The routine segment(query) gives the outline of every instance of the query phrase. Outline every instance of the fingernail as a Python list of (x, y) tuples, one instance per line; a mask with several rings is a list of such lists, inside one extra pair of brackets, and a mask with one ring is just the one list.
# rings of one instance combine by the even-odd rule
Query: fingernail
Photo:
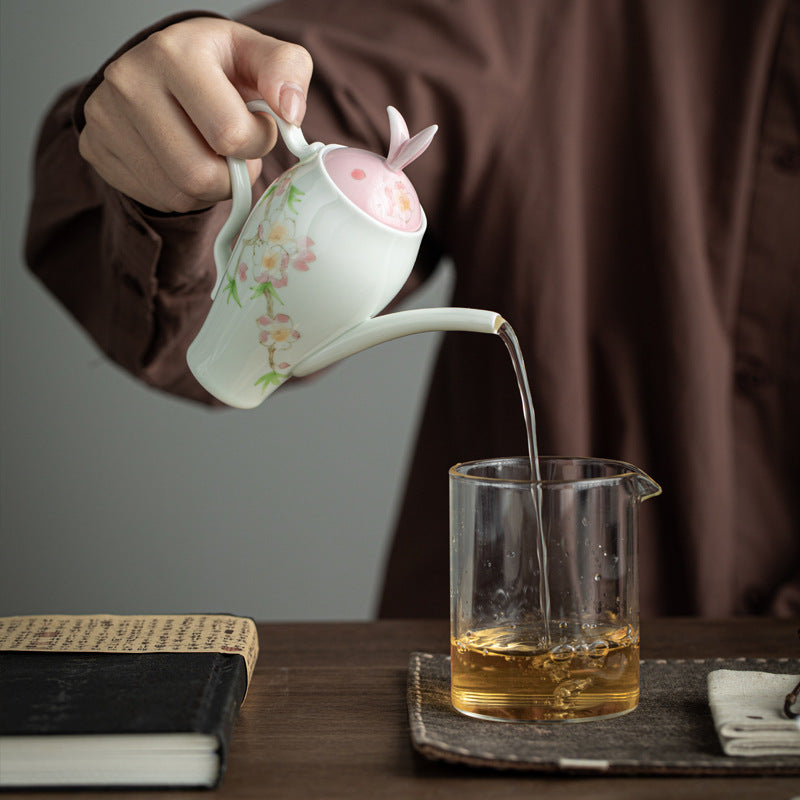
[(279, 110), (283, 118), (288, 122), (295, 125), (300, 125), (304, 116), (306, 108), (306, 98), (301, 88), (295, 84), (285, 83), (280, 90), (279, 99)]

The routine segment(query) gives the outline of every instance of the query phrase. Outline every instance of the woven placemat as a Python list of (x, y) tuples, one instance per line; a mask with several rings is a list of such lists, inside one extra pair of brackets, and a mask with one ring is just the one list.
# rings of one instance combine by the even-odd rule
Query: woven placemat
[(708, 703), (707, 674), (714, 669), (740, 669), (789, 674), (800, 674), (800, 659), (752, 659), (642, 660), (640, 678), (641, 694), (638, 709), (617, 718), (570, 724), (554, 723), (508, 723), (477, 720), (455, 712), (450, 703), (450, 657), (438, 654), (412, 653), (409, 663), (407, 699), (412, 743), (418, 752), (430, 759), (486, 767), (547, 772), (596, 774), (727, 775), (777, 775), (800, 774), (800, 756), (731, 757), (724, 754), (715, 730)]

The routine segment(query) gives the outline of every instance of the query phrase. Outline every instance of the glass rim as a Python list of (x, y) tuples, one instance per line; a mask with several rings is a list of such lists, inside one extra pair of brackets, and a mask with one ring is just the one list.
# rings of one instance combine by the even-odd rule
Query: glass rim
[(499, 457), (458, 462), (448, 470), (449, 478), (461, 481), (485, 484), (495, 486), (507, 486), (515, 488), (528, 487), (532, 485), (543, 486), (568, 486), (581, 487), (611, 485), (644, 476), (642, 471), (630, 463), (617, 459), (542, 455), (538, 457), (539, 463), (567, 462), (579, 465), (587, 465), (592, 464), (615, 468), (617, 471), (610, 475), (568, 479), (569, 478), (545, 479), (539, 481), (501, 477), (491, 477), (466, 474), (461, 469), (482, 465), (516, 463), (529, 464), (529, 456)]

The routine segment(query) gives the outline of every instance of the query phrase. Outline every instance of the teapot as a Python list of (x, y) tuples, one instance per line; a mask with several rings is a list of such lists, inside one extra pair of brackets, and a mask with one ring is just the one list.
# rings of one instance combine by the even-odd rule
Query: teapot
[(231, 406), (245, 409), (257, 406), (292, 376), (305, 376), (374, 345), (414, 333), (447, 330), (496, 333), (505, 321), (495, 312), (465, 308), (428, 308), (378, 315), (398, 293), (411, 273), (426, 226), (425, 213), (403, 168), (425, 150), (438, 129), (433, 125), (412, 138), (400, 113), (389, 106), (390, 144), (387, 157), (337, 144), (308, 143), (299, 127), (286, 123), (261, 99), (246, 104), (251, 111), (269, 113), (275, 120), (285, 145), (299, 161), (274, 180), (251, 210), (252, 192), (244, 160), (227, 158), (232, 187), (232, 209), (213, 246), (217, 274), (210, 311), (186, 355), (193, 375), (214, 397)]

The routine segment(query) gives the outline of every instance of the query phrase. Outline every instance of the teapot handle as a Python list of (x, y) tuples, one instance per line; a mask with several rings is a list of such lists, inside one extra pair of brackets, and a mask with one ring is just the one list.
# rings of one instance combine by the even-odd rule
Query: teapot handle
[[(213, 251), (217, 274), (217, 278), (211, 294), (213, 301), (225, 276), (234, 241), (250, 213), (252, 200), (252, 191), (245, 160), (232, 157), (227, 157), (232, 189), (232, 206), (230, 214), (216, 238)], [(247, 108), (254, 112), (264, 112), (273, 117), (286, 147), (301, 161), (322, 147), (321, 142), (309, 145), (299, 127), (288, 123), (276, 114), (264, 100), (254, 100), (247, 103)]]

